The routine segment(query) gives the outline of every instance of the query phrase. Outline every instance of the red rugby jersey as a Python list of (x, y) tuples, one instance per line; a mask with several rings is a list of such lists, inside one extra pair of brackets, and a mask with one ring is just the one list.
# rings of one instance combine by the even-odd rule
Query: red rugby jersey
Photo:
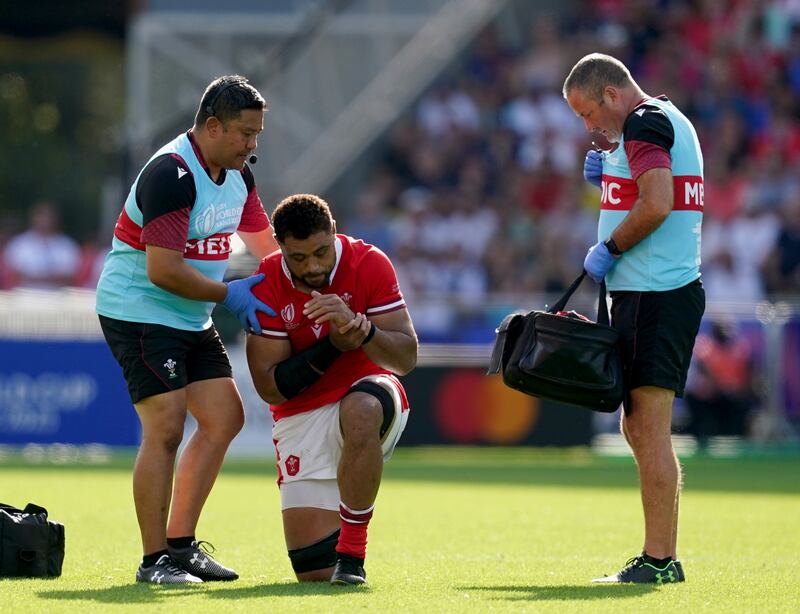
[[(405, 308), (405, 302), (401, 293), (394, 268), (387, 256), (377, 247), (338, 233), (336, 241), (337, 260), (328, 286), (319, 289), (320, 294), (338, 294), (354, 313), (364, 313), (369, 317)], [(310, 295), (295, 288), (282, 254), (279, 250), (263, 259), (257, 271), (266, 275), (265, 280), (253, 288), (254, 294), (278, 313), (274, 317), (258, 312), (263, 336), (278, 339), (289, 339), (293, 353), (301, 351), (328, 335), (328, 323), (317, 326), (303, 314), (304, 304), (310, 300)], [(318, 408), (341, 399), (355, 381), (371, 374), (391, 373), (372, 362), (361, 348), (342, 354), (318, 381), (300, 394), (283, 403), (270, 406), (275, 420)]]

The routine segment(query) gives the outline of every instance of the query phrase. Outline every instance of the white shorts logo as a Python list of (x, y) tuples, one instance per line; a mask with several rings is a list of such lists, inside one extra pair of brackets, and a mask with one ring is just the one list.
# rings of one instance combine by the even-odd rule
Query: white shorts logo
[(177, 364), (173, 359), (169, 358), (163, 365), (169, 372), (169, 377), (170, 379), (178, 377), (175, 371)]

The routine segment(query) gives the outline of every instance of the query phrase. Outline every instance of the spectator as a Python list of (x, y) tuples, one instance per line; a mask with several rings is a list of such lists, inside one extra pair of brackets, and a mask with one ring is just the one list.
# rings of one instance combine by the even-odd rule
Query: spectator
[(782, 224), (773, 247), (764, 264), (764, 272), (768, 290), (772, 293), (800, 293), (800, 196), (795, 196), (784, 210)]
[(745, 204), (742, 214), (732, 218), (728, 223), (710, 220), (705, 227), (702, 247), (703, 253), (703, 277), (708, 298), (723, 300), (752, 301), (764, 298), (765, 290), (761, 270), (778, 233), (779, 224), (776, 216), (763, 206), (759, 199), (751, 199)]
[(87, 241), (81, 245), (81, 260), (75, 278), (75, 285), (79, 287), (91, 289), (96, 289), (105, 261), (106, 256), (111, 250), (113, 246), (96, 241)]
[(559, 30), (559, 24), (553, 15), (547, 14), (534, 16), (529, 26), (530, 48), (526, 54), (521, 57), (517, 64), (517, 79), (524, 83), (531, 85), (536, 84), (547, 88), (551, 91), (558, 91), (565, 68), (565, 52)]
[(366, 189), (359, 194), (356, 200), (355, 207), (356, 216), (347, 223), (346, 230), (351, 236), (355, 236), (379, 248), (386, 253), (393, 253), (393, 247), (392, 235), (386, 209), (385, 195), (378, 189)]
[(692, 364), (692, 374), (687, 384), (686, 402), (690, 415), (689, 432), (697, 437), (700, 444), (704, 445), (712, 435), (742, 436), (746, 434), (747, 417), (753, 405), (754, 391), (753, 352), (747, 339), (737, 333), (732, 324), (718, 320), (712, 322), (708, 332), (700, 334), (697, 339)]
[(469, 131), (476, 130), (479, 125), (479, 112), (475, 103), (465, 91), (448, 86), (442, 85), (422, 100), (418, 109), (418, 119), (427, 133), (435, 137), (443, 136), (454, 130), (464, 130)]
[(14, 284), (26, 287), (45, 289), (52, 289), (73, 284), (81, 262), (80, 248), (76, 242), (59, 230), (59, 216), (55, 205), (48, 201), (42, 201), (35, 204), (30, 211), (29, 228), (10, 240), (5, 250), (5, 261)]

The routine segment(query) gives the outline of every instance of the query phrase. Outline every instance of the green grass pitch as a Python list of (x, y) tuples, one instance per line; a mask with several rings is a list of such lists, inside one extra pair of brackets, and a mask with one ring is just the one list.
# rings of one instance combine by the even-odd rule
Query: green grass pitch
[(66, 526), (67, 549), (63, 577), (50, 580), (0, 580), (0, 611), (17, 613), (174, 612), (590, 612), (595, 613), (644, 612), (796, 612), (800, 610), (800, 466), (799, 457), (719, 459), (698, 456), (686, 459), (679, 549), (687, 575), (687, 583), (663, 586), (600, 586), (589, 583), (592, 577), (616, 571), (642, 547), (642, 520), (635, 469), (631, 458), (597, 458), (585, 450), (547, 451), (516, 449), (399, 449), (386, 469), (370, 531), (366, 587), (332, 587), (326, 584), (297, 584), (293, 578), (283, 542), (272, 461), (228, 460), (207, 505), (197, 535), (216, 544), (218, 558), (241, 573), (239, 582), (175, 588), (138, 585), (133, 581), (140, 551), (130, 487), (130, 456), (105, 466), (26, 466), (13, 460), (0, 464), (0, 501), (20, 506), (30, 501), (43, 505)]

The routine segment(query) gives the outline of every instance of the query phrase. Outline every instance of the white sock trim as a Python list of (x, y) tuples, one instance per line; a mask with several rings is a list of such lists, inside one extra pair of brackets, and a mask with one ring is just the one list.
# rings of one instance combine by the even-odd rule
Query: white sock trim
[(375, 506), (374, 502), (370, 507), (362, 510), (356, 510), (349, 507), (340, 500), (340, 506), (349, 513), (355, 515), (361, 515), (369, 513), (373, 511)]

